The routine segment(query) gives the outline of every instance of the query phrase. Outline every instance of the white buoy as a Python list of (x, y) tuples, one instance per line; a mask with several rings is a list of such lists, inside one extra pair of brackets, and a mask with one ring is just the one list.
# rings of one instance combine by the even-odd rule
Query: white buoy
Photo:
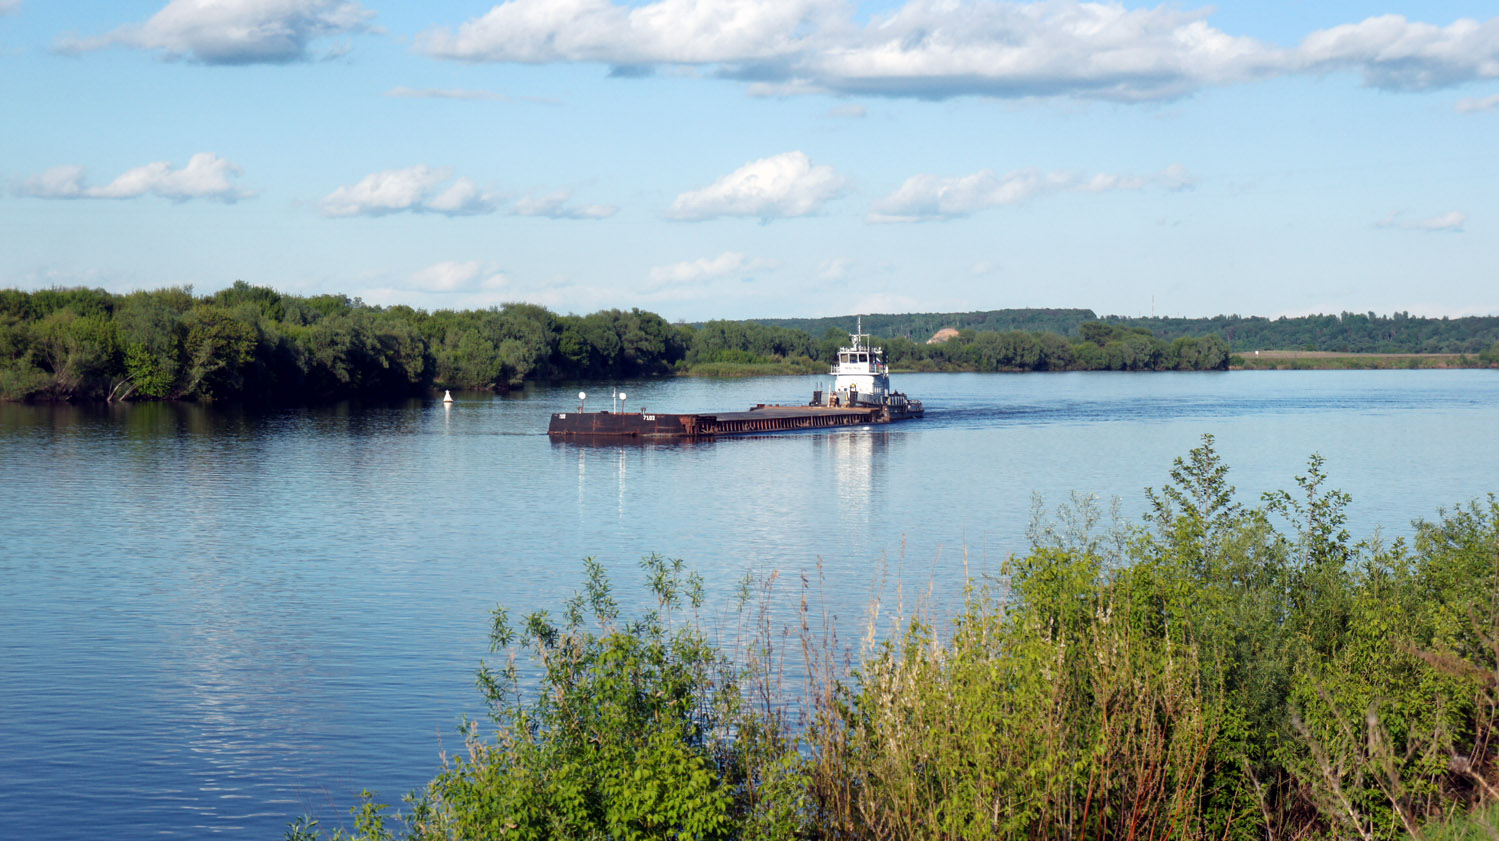
[(445, 390), (445, 391), (442, 403), (446, 404), (450, 404), (454, 402), (454, 400), (449, 390)]

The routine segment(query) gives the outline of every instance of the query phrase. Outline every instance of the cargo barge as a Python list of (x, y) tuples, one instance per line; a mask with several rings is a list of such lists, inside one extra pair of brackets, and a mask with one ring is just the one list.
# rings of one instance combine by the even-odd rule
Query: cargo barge
[[(839, 349), (838, 360), (829, 372), (834, 379), (829, 390), (815, 389), (809, 404), (799, 406), (759, 404), (743, 412), (692, 413), (687, 414), (603, 411), (586, 413), (581, 402), (578, 412), (552, 414), (547, 434), (554, 437), (661, 439), (698, 439), (850, 426), (885, 424), (924, 416), (924, 404), (890, 388), (888, 368), (881, 349), (870, 346), (867, 335), (856, 330), (849, 345)], [(580, 392), (580, 402), (587, 397)]]

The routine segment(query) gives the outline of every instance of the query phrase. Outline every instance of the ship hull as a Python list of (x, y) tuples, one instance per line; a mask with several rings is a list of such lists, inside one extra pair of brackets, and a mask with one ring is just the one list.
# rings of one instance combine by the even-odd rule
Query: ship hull
[(676, 414), (660, 413), (624, 413), (606, 412), (553, 414), (547, 433), (554, 437), (661, 439), (700, 439), (852, 426), (881, 424), (922, 416), (918, 412), (892, 413), (889, 407), (757, 406), (745, 412)]

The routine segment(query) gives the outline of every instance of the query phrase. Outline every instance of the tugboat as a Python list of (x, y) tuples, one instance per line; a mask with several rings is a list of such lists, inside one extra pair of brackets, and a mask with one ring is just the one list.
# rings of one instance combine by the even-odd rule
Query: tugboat
[(862, 333), (862, 318), (858, 319), (855, 333), (850, 334), (851, 345), (839, 348), (837, 362), (831, 367), (830, 374), (835, 378), (831, 389), (826, 393), (819, 389), (814, 391), (810, 406), (840, 408), (870, 407), (880, 410), (884, 418), (881, 422), (924, 417), (924, 407), (920, 401), (910, 399), (904, 394), (890, 389), (888, 365), (883, 358), (883, 349), (869, 345), (870, 335)]
[(811, 401), (805, 406), (756, 405), (742, 412), (680, 414), (608, 411), (584, 412), (585, 394), (579, 393), (580, 403), (578, 412), (552, 414), (548, 436), (596, 439), (709, 439), (723, 436), (744, 435), (845, 426), (881, 424), (925, 416), (922, 403), (890, 389), (888, 367), (883, 357), (883, 349), (870, 346), (860, 318), (849, 346), (841, 347), (829, 374), (835, 378), (829, 391), (815, 389)]

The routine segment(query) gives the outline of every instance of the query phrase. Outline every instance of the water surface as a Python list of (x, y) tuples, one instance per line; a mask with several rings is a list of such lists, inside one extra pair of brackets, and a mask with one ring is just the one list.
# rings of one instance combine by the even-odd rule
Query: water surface
[[(1353, 533), (1410, 534), (1410, 520), (1499, 488), (1499, 371), (1325, 372), (900, 376), (898, 387), (927, 403), (927, 419), (903, 424), (663, 446), (588, 446), (550, 442), (543, 433), (550, 412), (576, 409), (576, 383), (502, 397), (465, 393), (450, 409), (432, 401), (263, 412), (166, 405), (92, 407), (0, 405), (0, 838), (279, 837), (289, 819), (307, 812), (336, 825), (361, 788), (374, 788), (393, 801), (439, 769), (441, 751), (457, 749), (460, 716), (480, 714), (472, 671), (486, 651), (487, 614), (497, 601), (524, 610), (557, 606), (581, 581), (580, 558), (595, 555), (613, 570), (626, 600), (640, 593), (635, 560), (648, 551), (685, 558), (706, 576), (714, 609), (722, 612), (743, 573), (779, 569), (788, 582), (821, 566), (827, 602), (843, 623), (857, 623), (882, 573), (950, 601), (964, 572), (991, 571), (1024, 544), (1034, 493), (1055, 505), (1077, 491), (1118, 499), (1130, 519), (1144, 510), (1143, 487), (1163, 484), (1172, 461), (1212, 432), (1243, 500), (1291, 484), (1313, 451), (1324, 455), (1331, 485), (1350, 491)], [(631, 405), (666, 411), (740, 410), (756, 402), (804, 402), (812, 377), (729, 381), (680, 380), (621, 383)], [(789, 618), (796, 594), (777, 607)], [(611, 384), (583, 384), (595, 396)]]

